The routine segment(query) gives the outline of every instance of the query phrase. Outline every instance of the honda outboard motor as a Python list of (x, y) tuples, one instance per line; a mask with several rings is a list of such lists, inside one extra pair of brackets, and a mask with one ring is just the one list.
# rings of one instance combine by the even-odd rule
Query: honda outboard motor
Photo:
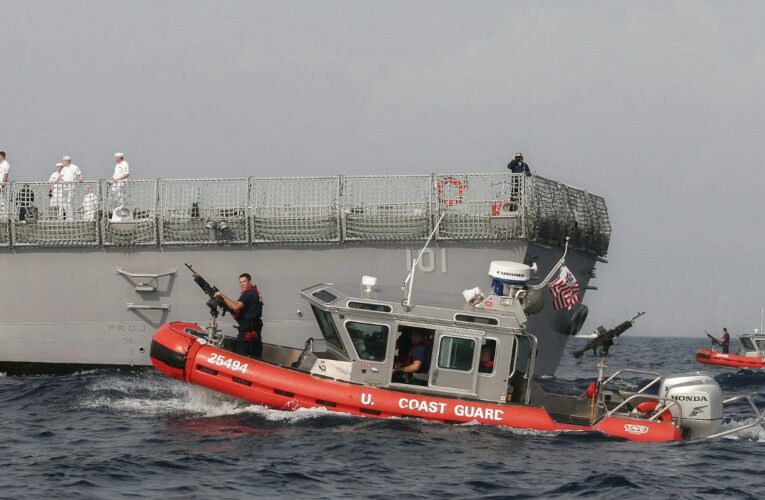
[[(694, 439), (717, 433), (723, 421), (723, 401), (721, 388), (712, 377), (701, 374), (668, 377), (661, 384), (659, 390), (659, 396), (677, 402), (670, 408), (674, 421), (680, 423), (685, 439)], [(682, 422), (677, 421), (682, 414)]]

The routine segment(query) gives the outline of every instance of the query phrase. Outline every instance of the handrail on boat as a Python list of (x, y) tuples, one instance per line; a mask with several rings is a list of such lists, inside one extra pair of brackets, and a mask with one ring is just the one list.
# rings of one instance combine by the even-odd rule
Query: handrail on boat
[(733, 434), (761, 425), (765, 416), (765, 412), (761, 412), (757, 407), (753, 399), (754, 393), (751, 394), (732, 397), (723, 401), (723, 407), (734, 402), (742, 400), (746, 400), (756, 416), (754, 420), (734, 428), (704, 437), (703, 439), (711, 439)]
[(614, 408), (611, 410), (607, 411), (605, 417), (613, 416), (616, 412), (631, 402), (638, 399), (642, 401), (645, 400), (657, 401), (661, 403), (653, 410), (648, 420), (651, 421), (656, 421), (665, 411), (669, 411), (672, 407), (677, 407), (678, 413), (676, 426), (681, 427), (683, 422), (682, 409), (678, 402), (672, 399), (658, 396), (641, 393), (636, 393), (627, 398)]

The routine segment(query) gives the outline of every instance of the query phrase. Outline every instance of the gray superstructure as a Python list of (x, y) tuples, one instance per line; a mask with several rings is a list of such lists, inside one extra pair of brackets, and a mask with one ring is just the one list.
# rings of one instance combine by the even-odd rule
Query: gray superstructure
[[(105, 183), (87, 182), (63, 186), (55, 193), (48, 183), (15, 181), (3, 186), (0, 210), (0, 274), (3, 284), (0, 305), (0, 371), (58, 371), (94, 365), (150, 365), (148, 350), (153, 330), (163, 322), (177, 319), (203, 321), (200, 305), (205, 299), (183, 266), (186, 261), (227, 294), (236, 295), (238, 274), (250, 271), (264, 298), (264, 341), (301, 348), (313, 323), (295, 291), (311, 283), (334, 281), (358, 283), (362, 275), (372, 275), (388, 285), (402, 283), (412, 261), (433, 229), (436, 235), (418, 265), (415, 289), (441, 290), (490, 285), (486, 272), (492, 260), (536, 261), (543, 276), (560, 258), (566, 235), (571, 239), (567, 263), (585, 292), (597, 260), (607, 253), (610, 227), (604, 198), (539, 176), (503, 173), (279, 178), (129, 180), (117, 190)], [(578, 309), (554, 311), (547, 296), (545, 309), (528, 320), (539, 339), (537, 374), (553, 374), (573, 327), (582, 319)], [(447, 212), (439, 227), (433, 228), (441, 213)]]

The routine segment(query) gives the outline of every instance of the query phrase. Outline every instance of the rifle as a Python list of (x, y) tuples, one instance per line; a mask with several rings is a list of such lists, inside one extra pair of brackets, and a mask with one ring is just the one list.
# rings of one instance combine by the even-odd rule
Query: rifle
[(646, 313), (644, 312), (639, 312), (638, 314), (629, 320), (623, 322), (611, 329), (601, 333), (595, 338), (591, 340), (581, 349), (573, 352), (574, 357), (578, 359), (586, 352), (601, 347), (606, 354), (609, 347), (613, 344), (613, 340), (620, 335), (633, 326), (635, 320)]
[(711, 335), (708, 331), (704, 330), (706, 334), (709, 338), (712, 341), (713, 345), (720, 346), (722, 346), (722, 342), (717, 338)]
[(219, 308), (223, 317), (228, 310), (228, 309), (222, 297), (216, 297), (214, 294), (220, 290), (216, 287), (210, 285), (202, 276), (195, 272), (191, 265), (185, 263), (186, 267), (192, 272), (194, 280), (202, 290), (209, 298), (206, 304), (210, 310), (211, 316), (217, 317)]

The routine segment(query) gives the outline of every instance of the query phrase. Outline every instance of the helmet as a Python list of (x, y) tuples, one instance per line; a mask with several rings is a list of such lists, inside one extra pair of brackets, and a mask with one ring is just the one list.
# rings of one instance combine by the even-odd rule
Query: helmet
[(514, 157), (515, 158), (523, 158), (523, 154), (521, 152), (517, 152)]

